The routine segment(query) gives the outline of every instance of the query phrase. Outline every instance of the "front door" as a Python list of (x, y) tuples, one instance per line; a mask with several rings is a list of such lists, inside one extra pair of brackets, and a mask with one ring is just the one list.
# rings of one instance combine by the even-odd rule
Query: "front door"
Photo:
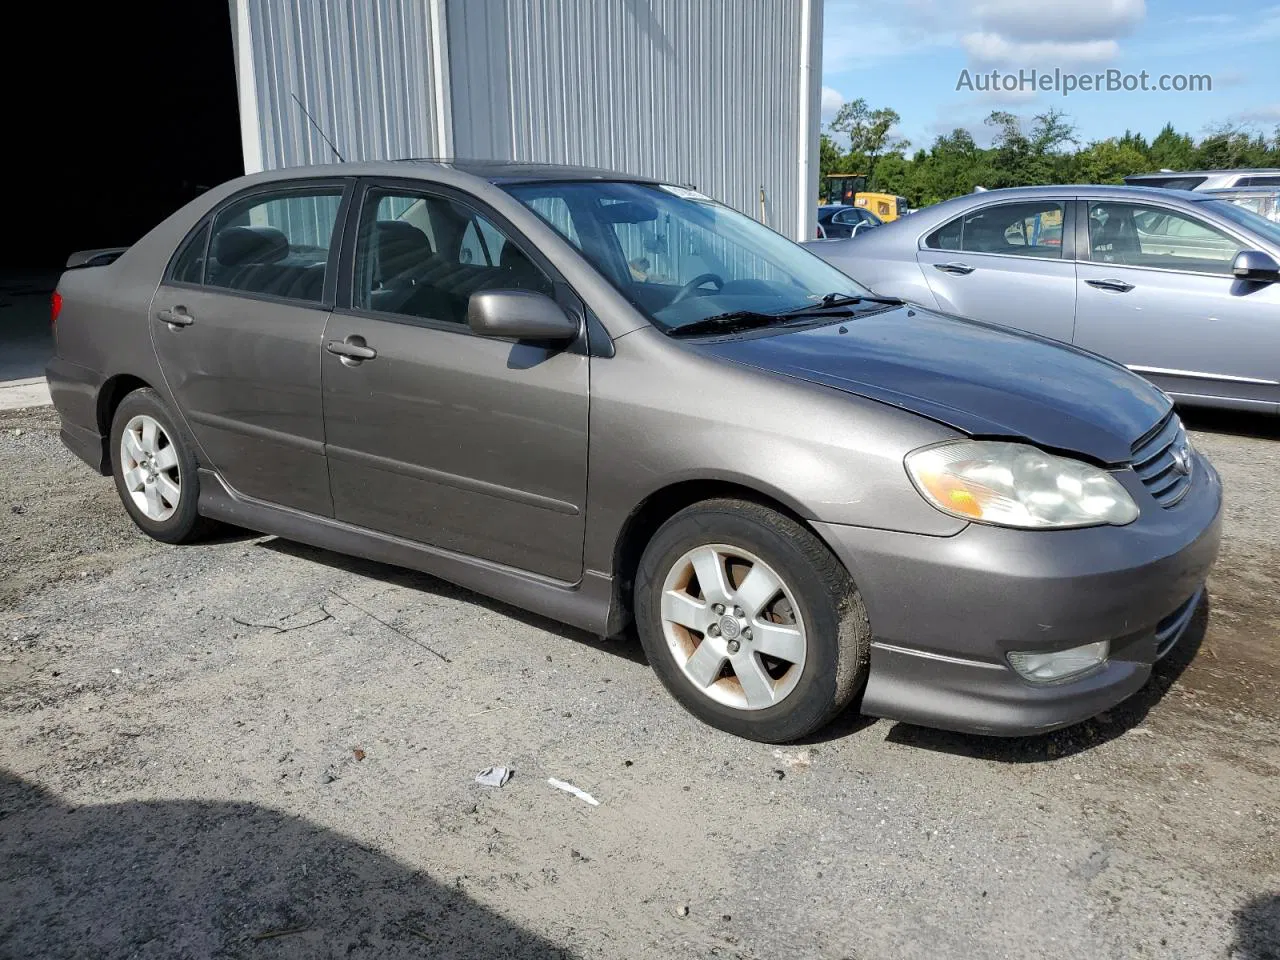
[(586, 495), (589, 362), (584, 350), (475, 337), (465, 322), (468, 297), (479, 289), (521, 289), (567, 298), (506, 228), (461, 196), (407, 185), (376, 185), (367, 190), (358, 214), (351, 309), (339, 309), (328, 322), (323, 359), (324, 416), (336, 518), (356, 525), (572, 583), (581, 577)]
[(345, 191), (341, 180), (273, 187), (231, 200), (188, 239), (153, 299), (150, 312), (153, 343), (167, 386), (208, 461), (236, 493), (321, 515), (332, 515), (324, 441), (321, 394), (321, 341), (330, 310), (332, 278), (337, 246), (333, 239)]
[(1069, 201), (1062, 199), (1038, 199), (999, 203), (976, 209), (945, 224), (929, 235), (917, 253), (917, 260), (929, 286), (943, 311), (1022, 329), (1067, 342), (1072, 339), (1075, 310), (1075, 267), (1063, 245), (1070, 240)]
[(1228, 399), (1265, 408), (1280, 402), (1280, 285), (1240, 282), (1232, 276), (1233, 259), (1245, 245), (1220, 229), (1188, 213), (1155, 204), (1087, 200), (1089, 261), (1078, 264), (1076, 344), (1126, 364), (1176, 397)]

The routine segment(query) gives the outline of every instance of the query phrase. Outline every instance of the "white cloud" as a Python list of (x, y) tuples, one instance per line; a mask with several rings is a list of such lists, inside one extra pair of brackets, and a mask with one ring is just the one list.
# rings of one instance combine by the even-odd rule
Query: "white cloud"
[(1025, 66), (1055, 66), (1104, 63), (1115, 59), (1119, 53), (1119, 45), (1115, 40), (1063, 41), (1041, 41), (1025, 42), (1013, 40), (999, 33), (971, 33), (961, 37), (961, 44), (972, 59), (977, 63)]
[(1280, 102), (1268, 105), (1233, 115), (1232, 119), (1247, 124), (1280, 125)]
[(976, 17), (983, 32), (998, 34), (1013, 41), (1030, 42), (1074, 42), (1112, 39), (1127, 33), (1143, 21), (1146, 14), (1145, 0), (970, 0), (972, 15)]
[(821, 89), (821, 117), (824, 122), (831, 120), (846, 100), (836, 89), (824, 85)]
[(931, 48), (959, 47), (965, 50), (974, 64), (1019, 66), (1095, 64), (1115, 59), (1120, 53), (1120, 40), (1146, 19), (1146, 0), (827, 0), (824, 15), (824, 69), (829, 75), (874, 65), (892, 57), (920, 56)]

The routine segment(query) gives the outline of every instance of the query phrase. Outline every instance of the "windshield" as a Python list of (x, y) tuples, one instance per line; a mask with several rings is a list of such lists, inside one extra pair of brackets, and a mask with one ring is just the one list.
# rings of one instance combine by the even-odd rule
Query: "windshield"
[(742, 313), (779, 315), (817, 304), (826, 295), (855, 296), (868, 294), (864, 288), (800, 246), (751, 219), (684, 187), (626, 182), (591, 181), (507, 185), (505, 189), (562, 233), (650, 321), (668, 333), (713, 317)]
[(1205, 209), (1216, 213), (1228, 220), (1244, 228), (1275, 245), (1280, 246), (1280, 224), (1272, 221), (1239, 203), (1223, 199), (1216, 199), (1202, 202)]

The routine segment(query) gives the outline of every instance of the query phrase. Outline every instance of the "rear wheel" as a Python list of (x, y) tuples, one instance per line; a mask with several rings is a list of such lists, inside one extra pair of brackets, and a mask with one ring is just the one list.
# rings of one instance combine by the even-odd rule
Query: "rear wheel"
[(656, 533), (643, 555), (636, 581), (636, 620), (648, 658), (665, 685), (687, 709), (709, 724), (747, 738), (769, 742), (791, 741), (817, 730), (850, 704), (865, 678), (871, 635), (862, 601), (843, 566), (815, 536), (797, 522), (759, 504), (734, 499), (699, 503), (675, 515)]
[(113, 417), (111, 435), (112, 469), (118, 492), (127, 511), (137, 526), (151, 537), (169, 544), (191, 542), (207, 534), (214, 524), (198, 515), (199, 482), (192, 444), (178, 426), (178, 422), (154, 390), (144, 388), (131, 393), (122, 400)]

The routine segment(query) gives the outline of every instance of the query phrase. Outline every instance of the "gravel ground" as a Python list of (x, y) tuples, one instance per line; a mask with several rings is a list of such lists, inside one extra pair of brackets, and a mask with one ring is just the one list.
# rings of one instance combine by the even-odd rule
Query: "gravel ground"
[[(1222, 470), (1229, 495), (1224, 552), (1188, 642), (1139, 697), (1097, 720), (1050, 736), (1014, 741), (980, 739), (849, 717), (809, 744), (782, 750), (737, 740), (701, 726), (665, 696), (632, 641), (603, 642), (423, 576), (254, 535), (177, 549), (150, 542), (128, 524), (111, 485), (62, 450), (51, 410), (0, 414), (0, 957), (803, 957), (826, 958), (1280, 958), (1280, 597), (1276, 591), (1280, 430), (1273, 422), (1197, 417), (1195, 439)], [(503, 789), (476, 787), (473, 775), (494, 763), (517, 769)], [(597, 808), (547, 786), (552, 776), (598, 797)]]

